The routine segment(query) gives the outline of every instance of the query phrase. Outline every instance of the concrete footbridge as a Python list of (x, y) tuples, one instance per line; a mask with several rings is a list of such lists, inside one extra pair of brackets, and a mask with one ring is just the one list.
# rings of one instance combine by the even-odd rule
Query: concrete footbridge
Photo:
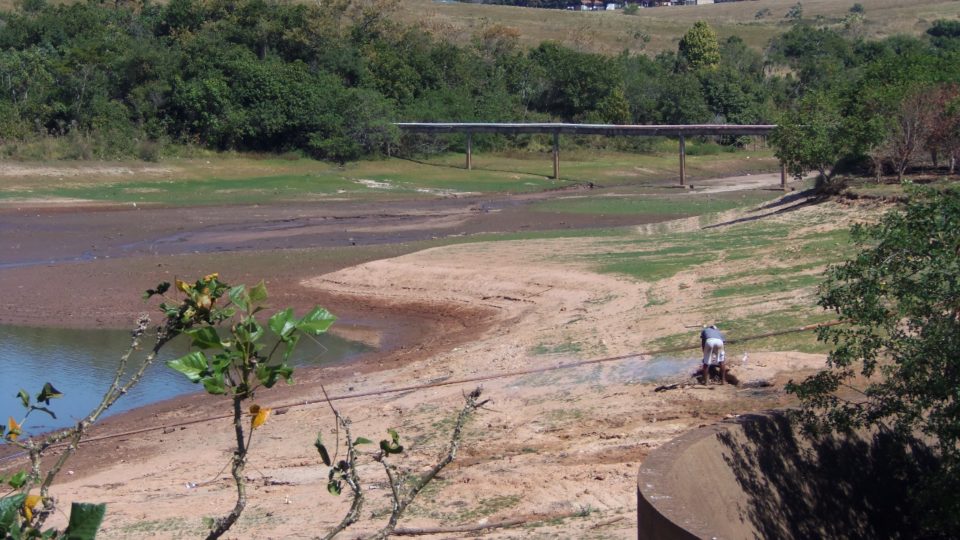
[[(466, 168), (470, 171), (473, 167), (473, 134), (553, 134), (553, 178), (558, 179), (560, 172), (560, 135), (645, 136), (677, 137), (679, 142), (679, 158), (680, 186), (686, 186), (686, 168), (685, 163), (686, 153), (685, 138), (689, 136), (767, 136), (775, 129), (776, 125), (695, 124), (687, 125), (625, 125), (603, 124), (537, 123), (442, 123), (404, 122), (395, 124), (401, 131), (410, 133), (445, 134), (461, 133), (466, 135)], [(786, 190), (786, 171), (781, 163), (781, 187)]]

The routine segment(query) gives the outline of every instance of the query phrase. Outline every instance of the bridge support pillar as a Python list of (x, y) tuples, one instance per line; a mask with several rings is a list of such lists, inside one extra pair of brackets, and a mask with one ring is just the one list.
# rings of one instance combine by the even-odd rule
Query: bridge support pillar
[(466, 136), (466, 170), (472, 170), (473, 166), (472, 145), (472, 132), (467, 131)]
[(780, 174), (781, 180), (780, 184), (783, 191), (787, 191), (787, 174), (786, 167), (785, 163), (781, 161), (780, 166)]
[(681, 134), (679, 137), (679, 155), (680, 177), (680, 186), (686, 186), (686, 182), (685, 159), (686, 155), (685, 146), (685, 137)]
[(553, 132), (553, 177), (555, 180), (559, 180), (560, 166), (559, 139), (559, 132)]

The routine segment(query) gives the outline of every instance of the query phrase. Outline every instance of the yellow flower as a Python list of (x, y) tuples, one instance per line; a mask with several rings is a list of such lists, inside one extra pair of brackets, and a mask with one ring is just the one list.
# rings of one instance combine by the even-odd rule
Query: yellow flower
[(220, 273), (217, 272), (204, 276), (203, 281), (205, 282), (209, 282), (215, 279), (219, 279), (219, 274)]
[(267, 420), (272, 410), (269, 408), (262, 408), (258, 405), (252, 405), (249, 410), (253, 416), (251, 423), (251, 428), (255, 429), (263, 425)]
[(15, 441), (21, 433), (21, 426), (16, 422), (12, 416), (9, 417), (7, 438), (12, 441)]
[(188, 292), (194, 288), (187, 283), (179, 279), (175, 279), (176, 288), (185, 293), (190, 293)]
[(42, 500), (41, 496), (37, 495), (28, 495), (25, 499), (23, 506), (23, 512), (25, 517), (28, 522), (32, 520), (33, 514), (33, 510)]

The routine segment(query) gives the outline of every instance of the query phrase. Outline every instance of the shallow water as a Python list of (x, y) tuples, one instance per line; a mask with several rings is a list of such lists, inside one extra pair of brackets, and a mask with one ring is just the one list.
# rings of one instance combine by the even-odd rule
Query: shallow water
[[(11, 415), (19, 422), (25, 412), (17, 395), (20, 389), (26, 390), (34, 399), (47, 381), (64, 394), (62, 398), (51, 400), (49, 408), (57, 415), (55, 419), (40, 411), (32, 411), (24, 427), (26, 433), (35, 433), (70, 425), (82, 418), (98, 405), (103, 394), (112, 381), (121, 356), (129, 345), (129, 332), (120, 330), (82, 330), (21, 327), (0, 325), (0, 424), (6, 425)], [(159, 358), (150, 366), (141, 382), (126, 395), (122, 396), (108, 412), (108, 416), (179, 395), (202, 390), (201, 386), (194, 384), (165, 365), (165, 361), (187, 354), (188, 339), (182, 338), (167, 345)], [(326, 334), (314, 339), (304, 336), (300, 341), (292, 363), (297, 366), (323, 365), (348, 359), (371, 349), (365, 345)], [(144, 339), (141, 343), (148, 348), (150, 340)]]

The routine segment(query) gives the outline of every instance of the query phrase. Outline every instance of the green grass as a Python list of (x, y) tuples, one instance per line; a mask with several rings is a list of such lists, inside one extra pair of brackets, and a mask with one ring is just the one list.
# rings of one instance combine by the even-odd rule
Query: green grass
[[(180, 206), (245, 204), (342, 198), (368, 200), (425, 198), (470, 193), (513, 193), (538, 192), (592, 182), (604, 185), (627, 185), (642, 182), (671, 183), (677, 168), (675, 158), (666, 159), (658, 154), (634, 154), (611, 152), (585, 152), (564, 157), (560, 180), (550, 178), (552, 167), (549, 155), (513, 152), (477, 155), (478, 166), (471, 172), (463, 168), (463, 155), (449, 154), (421, 162), (399, 159), (360, 161), (342, 167), (311, 160), (258, 159), (221, 156), (209, 159), (172, 160), (158, 164), (127, 163), (95, 164), (88, 162), (59, 162), (54, 167), (64, 170), (63, 176), (52, 174), (0, 178), (0, 199), (25, 199), (64, 198), (126, 204), (133, 203)], [(759, 160), (746, 160), (743, 152), (699, 158), (699, 163), (690, 167), (708, 176), (720, 176), (762, 166)], [(109, 168), (129, 170), (129, 174), (102, 171)], [(49, 169), (49, 165), (37, 163), (37, 167)]]
[(796, 276), (776, 277), (772, 279), (759, 282), (728, 286), (715, 289), (710, 293), (712, 297), (717, 298), (736, 296), (742, 297), (749, 296), (764, 295), (779, 292), (794, 290), (815, 285), (822, 282), (823, 278), (819, 275), (800, 275)]
[(755, 256), (758, 250), (783, 241), (789, 235), (790, 227), (786, 224), (764, 224), (749, 223), (715, 229), (699, 231), (695, 234), (689, 233), (669, 234), (643, 238), (632, 242), (621, 242), (611, 241), (612, 246), (640, 245), (645, 249), (626, 251), (615, 251), (607, 254), (590, 256), (602, 272), (622, 274), (644, 282), (651, 282), (671, 277), (677, 273), (722, 257), (728, 260), (749, 259)]
[(676, 193), (667, 195), (650, 193), (631, 196), (575, 197), (550, 200), (531, 205), (532, 210), (544, 212), (557, 212), (581, 214), (684, 216), (721, 212), (735, 208), (759, 204), (774, 198), (779, 195), (772, 192), (738, 192), (734, 195), (725, 194), (716, 196), (698, 194)]
[(683, 256), (659, 257), (625, 254), (617, 254), (615, 257), (621, 260), (603, 265), (600, 269), (603, 272), (624, 274), (641, 281), (650, 282), (668, 278), (679, 272), (696, 265), (702, 264), (714, 259), (716, 257), (709, 253), (699, 253)]
[(550, 345), (542, 343), (532, 348), (530, 352), (535, 355), (556, 354), (562, 354), (579, 353), (583, 350), (582, 343), (565, 342), (560, 344)]
[(517, 506), (521, 502), (522, 497), (518, 495), (505, 495), (486, 498), (481, 498), (475, 506), (458, 513), (452, 517), (452, 521), (462, 524), (473, 522), (480, 518), (494, 515), (503, 511)]
[[(782, 330), (792, 329), (833, 319), (833, 314), (801, 308), (789, 308), (737, 319), (720, 320), (718, 323), (730, 343), (726, 346), (728, 358), (736, 358), (745, 351), (767, 351), (790, 350), (814, 353), (823, 353), (829, 351), (829, 347), (817, 341), (815, 331), (808, 331), (793, 333), (747, 341), (738, 341), (747, 337)], [(652, 341), (649, 345), (649, 350), (656, 350), (681, 347), (699, 348), (699, 331), (687, 331), (662, 337)]]

